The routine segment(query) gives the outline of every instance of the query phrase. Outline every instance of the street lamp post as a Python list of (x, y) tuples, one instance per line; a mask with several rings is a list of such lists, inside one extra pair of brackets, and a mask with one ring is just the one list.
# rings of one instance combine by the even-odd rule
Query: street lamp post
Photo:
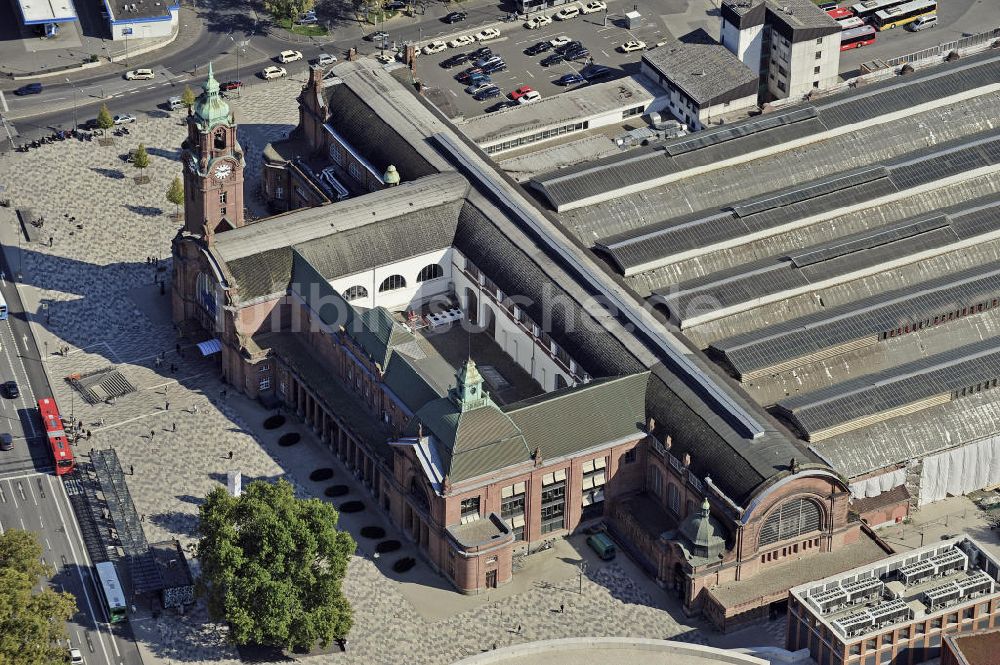
[(77, 88), (68, 77), (64, 80), (72, 86), (73, 90), (73, 99), (74, 127), (74, 131), (79, 127), (77, 111)]
[(583, 591), (583, 580), (587, 570), (588, 565), (587, 561), (583, 560), (578, 564), (579, 568), (579, 593), (582, 597)]

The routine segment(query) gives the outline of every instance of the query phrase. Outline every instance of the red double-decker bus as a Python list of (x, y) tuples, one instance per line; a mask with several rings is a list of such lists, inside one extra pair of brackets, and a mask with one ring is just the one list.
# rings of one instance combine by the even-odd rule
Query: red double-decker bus
[(53, 398), (43, 398), (38, 401), (38, 409), (45, 431), (47, 440), (52, 453), (57, 475), (63, 475), (72, 472), (75, 466), (74, 457), (67, 438), (59, 411)]
[(873, 26), (865, 25), (860, 27), (844, 30), (841, 34), (841, 41), (840, 50), (844, 51), (865, 46), (874, 43), (876, 39), (877, 32)]

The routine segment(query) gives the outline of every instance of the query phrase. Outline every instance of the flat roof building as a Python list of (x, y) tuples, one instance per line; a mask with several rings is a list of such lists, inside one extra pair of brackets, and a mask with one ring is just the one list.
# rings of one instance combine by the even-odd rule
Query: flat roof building
[(833, 665), (873, 665), (890, 662), (896, 665), (914, 665), (942, 656), (942, 642), (950, 635), (1000, 626), (1000, 562), (973, 539), (963, 536), (892, 556), (871, 564), (791, 589), (786, 646), (789, 650), (808, 649), (815, 662)]
[(169, 36), (178, 26), (179, 0), (102, 0), (108, 17), (112, 40), (119, 40)]
[(77, 21), (78, 17), (74, 4), (71, 0), (18, 0), (18, 5), (25, 25), (40, 25), (54, 23)]
[(642, 53), (641, 70), (644, 75), (667, 91), (668, 101), (667, 107), (676, 118), (696, 131), (725, 115), (757, 107), (758, 75), (724, 47), (716, 43), (692, 43), (674, 40)]

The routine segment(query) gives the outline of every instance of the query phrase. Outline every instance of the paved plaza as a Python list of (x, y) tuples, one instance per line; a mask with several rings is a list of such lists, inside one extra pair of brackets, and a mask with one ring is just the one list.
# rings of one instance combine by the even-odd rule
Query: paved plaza
[[(271, 412), (223, 388), (216, 365), (189, 346), (177, 350), (178, 339), (169, 317), (169, 295), (161, 295), (158, 281), (169, 280), (169, 242), (180, 226), (164, 196), (171, 179), (179, 173), (178, 148), (186, 132), (181, 113), (155, 112), (140, 118), (129, 137), (116, 138), (114, 146), (71, 141), (0, 159), (0, 178), (14, 204), (0, 210), (0, 233), (12, 271), (21, 273), (21, 291), (57, 399), (67, 415), (83, 422), (93, 437), (78, 444), (77, 455), (85, 456), (89, 448), (115, 447), (127, 473), (129, 486), (150, 542), (177, 537), (185, 547), (195, 541), (197, 506), (208, 491), (225, 482), (228, 471), (240, 470), (245, 480), (289, 478), (302, 496), (323, 496), (327, 486), (345, 484), (350, 493), (333, 501), (367, 499), (364, 512), (342, 515), (341, 522), (360, 543), (344, 586), (356, 614), (348, 652), (334, 657), (345, 664), (449, 663), (485, 649), (534, 640), (576, 636), (672, 637), (699, 644), (721, 639), (700, 621), (685, 620), (677, 604), (623, 556), (610, 565), (591, 558), (582, 583), (578, 563), (591, 555), (579, 537), (527, 558), (514, 583), (492, 594), (467, 598), (455, 592), (423, 562), (344, 467), (320, 447), (311, 433), (290, 417), (284, 426), (268, 432), (261, 425)], [(182, 617), (169, 612), (153, 619), (149, 607), (138, 607), (132, 622), (146, 663), (239, 662), (239, 653), (225, 642), (225, 628), (208, 622), (202, 604)], [(294, 98), (302, 81), (284, 81), (253, 87), (232, 103), (247, 158), (246, 202), (255, 207), (262, 146), (291, 130), (297, 114)], [(113, 366), (138, 390), (110, 403), (86, 404), (64, 379)], [(18, 241), (14, 208), (30, 207), (46, 219), (36, 242)], [(359, 536), (361, 526), (377, 525), (404, 543), (400, 551), (374, 559), (374, 542)], [(134, 184), (135, 169), (118, 157), (142, 141), (151, 153), (150, 184)], [(757, 643), (780, 644), (783, 627), (778, 621), (753, 635)], [(404, 574), (391, 572), (391, 564), (406, 555), (419, 558), (416, 567)], [(320, 466), (333, 468), (333, 479), (319, 483), (309, 481), (309, 474)], [(292, 431), (302, 435), (298, 444), (282, 447), (277, 440)], [(331, 656), (317, 655), (309, 660), (325, 663)]]

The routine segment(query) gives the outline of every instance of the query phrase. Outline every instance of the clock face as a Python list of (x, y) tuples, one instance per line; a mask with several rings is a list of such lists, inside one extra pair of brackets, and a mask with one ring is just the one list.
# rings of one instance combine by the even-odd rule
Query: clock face
[(231, 175), (232, 171), (232, 165), (227, 163), (222, 163), (215, 168), (214, 172), (214, 176), (218, 179), (224, 179)]

